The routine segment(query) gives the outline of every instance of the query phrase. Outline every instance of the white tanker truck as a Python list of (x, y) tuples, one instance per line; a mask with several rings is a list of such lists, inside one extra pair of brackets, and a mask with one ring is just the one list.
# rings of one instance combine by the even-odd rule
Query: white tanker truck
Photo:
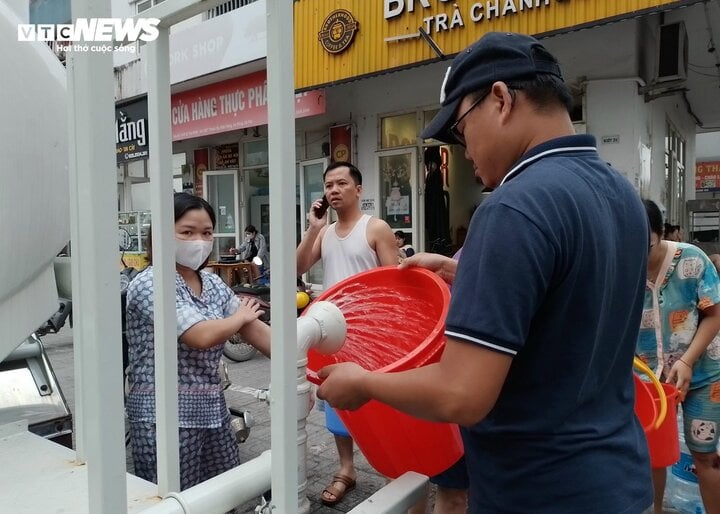
[[(0, 424), (18, 419), (27, 419), (31, 431), (71, 447), (72, 420), (69, 410), (40, 341), (34, 334), (59, 308), (55, 269), (57, 265), (64, 295), (70, 299), (69, 258), (55, 258), (69, 240), (67, 97), (65, 68), (43, 42), (17, 42), (17, 24), (21, 21), (4, 1), (0, 6), (0, 45), (6, 49), (0, 56), (0, 68), (4, 70), (0, 99), (0, 110), (3, 114), (0, 129), (0, 153), (4, 158), (0, 170), (0, 221), (2, 225), (3, 242), (0, 246), (0, 369)], [(61, 308), (68, 309), (69, 303), (64, 303)]]

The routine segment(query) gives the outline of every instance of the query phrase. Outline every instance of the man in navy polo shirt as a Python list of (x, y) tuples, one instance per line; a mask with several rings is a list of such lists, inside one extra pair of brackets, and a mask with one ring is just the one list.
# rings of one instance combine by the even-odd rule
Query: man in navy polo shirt
[(459, 264), (443, 256), (419, 253), (403, 264), (428, 267), (453, 283), (452, 298), (446, 325), (447, 344), (440, 362), (410, 371), (388, 374), (367, 371), (352, 363), (329, 366), (319, 373), (326, 379), (318, 394), (336, 408), (354, 409), (374, 398), (412, 415), (462, 425), (470, 483), (470, 513), (587, 514), (639, 514), (653, 502), (646, 440), (634, 413), (632, 362), (642, 307), (648, 246), (647, 220), (640, 199), (627, 180), (598, 156), (593, 136), (575, 135), (569, 114), (571, 98), (556, 60), (537, 40), (521, 34), (489, 33), (458, 55), (446, 73), (441, 92), (441, 110), (421, 136), (464, 145), (477, 177), (495, 190), (473, 215)]

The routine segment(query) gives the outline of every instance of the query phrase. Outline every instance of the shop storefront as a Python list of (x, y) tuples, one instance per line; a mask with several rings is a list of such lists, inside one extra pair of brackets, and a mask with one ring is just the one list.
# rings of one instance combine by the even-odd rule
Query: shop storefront
[(147, 171), (147, 161), (149, 156), (147, 99), (143, 97), (130, 102), (125, 102), (115, 106), (115, 130), (118, 194), (118, 222), (121, 241), (120, 247), (125, 249), (123, 259), (126, 264), (137, 269), (142, 269), (146, 264), (146, 240), (150, 224), (150, 216), (148, 211), (133, 211), (132, 198), (134, 189), (139, 207), (143, 204), (142, 197), (146, 195), (148, 182)]
[(440, 83), (451, 58), (487, 31), (511, 30), (536, 35), (558, 57), (577, 104), (572, 116), (577, 131), (596, 135), (600, 155), (624, 173), (642, 195), (661, 201), (671, 219), (683, 223), (685, 200), (693, 196), (692, 176), (684, 170), (694, 162), (694, 140), (697, 124), (689, 104), (677, 96), (679, 88), (686, 87), (683, 63), (668, 71), (666, 61), (658, 60), (658, 53), (667, 52), (666, 26), (679, 27), (676, 43), (677, 60), (688, 46), (681, 34), (698, 35), (705, 24), (702, 3), (659, 1), (502, 0), (445, 2), (438, 0), (352, 0), (341, 4), (331, 0), (301, 0), (295, 3), (296, 85), (299, 91), (325, 86), (327, 114), (297, 123), (304, 130), (323, 131), (337, 125), (349, 125), (354, 133), (351, 160), (364, 172), (363, 210), (387, 221), (392, 228), (405, 230), (416, 248), (450, 253), (462, 245), (471, 214), (486, 194), (473, 175), (472, 164), (465, 159), (463, 148), (420, 139), (419, 134), (438, 109)]
[[(266, 72), (263, 70), (172, 95), (171, 106), (173, 154), (185, 157), (183, 187), (203, 197), (215, 208), (217, 219), (214, 255), (215, 260), (227, 254), (229, 249), (240, 245), (246, 225), (252, 225), (267, 238), (270, 229), (269, 216), (269, 178), (267, 132)], [(299, 132), (297, 139), (298, 170), (277, 170), (282, 173), (300, 173), (304, 178), (300, 183), (313, 189), (318, 180), (317, 169), (325, 168), (315, 160), (323, 157), (322, 144), (327, 138), (314, 142), (310, 139), (313, 135)], [(295, 112), (297, 118), (317, 116), (325, 113), (325, 95), (321, 88), (296, 95)], [(299, 220), (302, 193), (299, 189), (297, 207)]]

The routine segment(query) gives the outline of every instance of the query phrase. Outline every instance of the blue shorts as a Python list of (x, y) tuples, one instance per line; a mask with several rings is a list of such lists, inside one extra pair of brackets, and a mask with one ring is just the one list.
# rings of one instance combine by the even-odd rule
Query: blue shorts
[(719, 438), (718, 427), (720, 420), (720, 381), (697, 389), (690, 389), (682, 405), (684, 431), (686, 444), (690, 450), (701, 453), (716, 453)]
[(335, 435), (345, 437), (351, 437), (349, 432), (337, 414), (335, 410), (328, 405), (325, 405), (326, 425), (327, 429)]
[(451, 489), (468, 489), (469, 485), (469, 479), (464, 454), (458, 461), (449, 468), (443, 472), (430, 478), (430, 482), (440, 487)]

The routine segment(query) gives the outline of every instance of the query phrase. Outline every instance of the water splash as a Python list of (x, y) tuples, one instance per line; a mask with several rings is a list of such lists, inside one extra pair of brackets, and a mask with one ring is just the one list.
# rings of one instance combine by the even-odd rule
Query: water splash
[(405, 284), (392, 287), (350, 283), (324, 299), (334, 303), (344, 315), (347, 323), (347, 337), (343, 348), (331, 357), (337, 362), (354, 362), (370, 370), (376, 370), (394, 363), (410, 354), (426, 341), (439, 322), (443, 307), (441, 302), (434, 302), (425, 298), (427, 291), (420, 287)]

